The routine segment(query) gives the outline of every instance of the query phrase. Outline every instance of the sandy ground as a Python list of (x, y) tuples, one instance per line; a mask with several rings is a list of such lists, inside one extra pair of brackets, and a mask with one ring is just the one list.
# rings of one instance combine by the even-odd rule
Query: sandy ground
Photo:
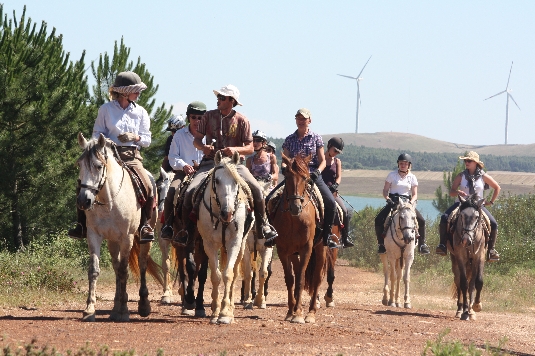
[[(495, 346), (505, 335), (509, 340), (502, 350), (515, 355), (535, 355), (534, 339), (535, 313), (503, 314), (484, 309), (478, 315), (478, 321), (461, 321), (454, 318), (454, 303), (446, 290), (443, 296), (412, 295), (413, 310), (382, 306), (382, 275), (338, 264), (336, 271), (335, 292), (335, 308), (319, 308), (315, 324), (299, 325), (284, 321), (286, 313), (286, 293), (280, 261), (275, 260), (267, 309), (245, 310), (237, 304), (234, 324), (228, 325), (209, 325), (209, 319), (182, 316), (179, 305), (164, 306), (159, 304), (160, 287), (151, 284), (152, 315), (142, 319), (137, 313), (137, 288), (134, 282), (129, 286), (131, 321), (125, 324), (107, 321), (113, 302), (113, 286), (99, 285), (97, 322), (85, 323), (80, 321), (86, 298), (82, 295), (76, 300), (65, 300), (55, 307), (33, 308), (30, 301), (24, 306), (0, 310), (0, 347), (9, 346), (13, 351), (35, 339), (36, 345), (54, 347), (64, 354), (68, 350), (76, 351), (87, 344), (95, 351), (105, 344), (113, 351), (135, 350), (137, 354), (155, 355), (162, 348), (165, 355), (236, 355), (412, 355), (421, 354), (428, 340), (436, 340), (438, 334), (449, 328), (452, 332), (446, 336), (446, 341), (458, 340), (466, 344), (472, 343), (483, 349), (486, 343)], [(205, 304), (207, 313), (210, 300), (211, 284), (206, 287)], [(423, 306), (435, 305), (432, 310)]]

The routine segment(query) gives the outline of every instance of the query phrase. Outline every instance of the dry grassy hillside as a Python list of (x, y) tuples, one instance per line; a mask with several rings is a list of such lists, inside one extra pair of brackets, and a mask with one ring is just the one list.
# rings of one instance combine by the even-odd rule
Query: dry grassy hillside
[(433, 139), (418, 135), (405, 133), (389, 132), (379, 132), (377, 133), (360, 133), (362, 134), (349, 133), (322, 135), (326, 143), (331, 136), (337, 136), (342, 137), (346, 144), (353, 144), (359, 146), (378, 148), (401, 149), (419, 152), (441, 152), (462, 153), (468, 150), (474, 150), (481, 154), (490, 154), (500, 156), (531, 156), (535, 157), (535, 144), (519, 145), (500, 145), (480, 146), (452, 143)]

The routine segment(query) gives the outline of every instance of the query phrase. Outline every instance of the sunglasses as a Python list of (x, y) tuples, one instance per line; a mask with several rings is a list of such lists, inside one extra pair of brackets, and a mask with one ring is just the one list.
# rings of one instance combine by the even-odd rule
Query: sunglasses
[(232, 97), (222, 96), (224, 95), (219, 94), (218, 96), (217, 94), (217, 99), (221, 101), (225, 101), (228, 97), (229, 100), (232, 100)]
[(202, 115), (197, 116), (195, 115), (190, 115), (189, 118), (191, 120), (200, 120), (202, 117)]
[(465, 159), (464, 162), (467, 163), (476, 162), (473, 160), (469, 159)]
[(255, 142), (259, 143), (263, 142), (263, 139), (259, 138), (253, 138), (253, 142)]

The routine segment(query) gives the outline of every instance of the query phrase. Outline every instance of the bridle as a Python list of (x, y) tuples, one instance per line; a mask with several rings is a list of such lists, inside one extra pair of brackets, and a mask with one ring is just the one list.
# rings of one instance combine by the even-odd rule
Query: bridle
[[(478, 212), (478, 217), (476, 221), (476, 222), (472, 228), (465, 228), (464, 220), (464, 216), (461, 214), (460, 218), (461, 222), (461, 230), (462, 228), (461, 238), (459, 242), (460, 243), (462, 242), (465, 235), (469, 236), (468, 237), (468, 243), (467, 247), (473, 245), (473, 241), (474, 242), (472, 238), (471, 233), (476, 231), (481, 225), (482, 215), (483, 214), (481, 210), (481, 208), (477, 209), (475, 207), (471, 207)], [(478, 251), (474, 251), (474, 255), (476, 252)], [(475, 237), (475, 233), (474, 232), (474, 237)]]
[[(415, 231), (416, 224), (411, 225), (406, 223), (406, 226), (402, 226), (403, 221), (401, 217), (401, 210), (408, 210), (412, 212), (412, 208), (409, 206), (405, 206), (400, 209), (398, 204), (398, 209), (392, 214), (391, 218), (390, 228), (392, 232), (392, 236), (398, 237), (398, 230), (402, 234), (401, 238), (404, 238), (402, 233), (406, 230), (410, 230)], [(403, 249), (405, 246), (398, 243), (397, 239), (393, 239), (396, 244), (399, 248)], [(416, 221), (416, 215), (414, 214), (411, 220), (414, 222)], [(392, 223), (397, 216), (397, 224)], [(396, 225), (396, 227), (393, 226)]]
[[(308, 185), (306, 181), (303, 189), (303, 193), (301, 195), (297, 194), (290, 195), (288, 192), (288, 186), (289, 185), (285, 184), (284, 191), (284, 196), (287, 203), (287, 208), (282, 210), (282, 212), (285, 212), (290, 211), (290, 203), (291, 201), (300, 200), (301, 204), (303, 204), (305, 200), (305, 193), (309, 198), (305, 205), (301, 205), (301, 211), (300, 209), (298, 216), (302, 210), (309, 204), (311, 200), (310, 196), (310, 192), (308, 188), (307, 190)], [(303, 176), (302, 177), (306, 180), (308, 180), (308, 178)]]
[[(221, 214), (217, 215), (213, 213), (212, 206), (212, 199), (215, 200), (216, 204), (218, 207), (219, 211), (221, 211), (221, 204), (217, 194), (216, 183), (216, 179), (215, 175), (217, 170), (225, 167), (222, 166), (218, 166), (213, 169), (211, 180), (212, 181), (211, 188), (212, 188), (209, 202), (209, 206), (206, 202), (203, 197), (203, 202), (205, 207), (209, 211), (212, 223), (214, 230), (217, 229), (219, 222), (221, 222), (223, 226), (223, 234), (224, 236), (224, 231), (228, 225), (232, 222), (235, 224), (235, 228), (238, 229), (238, 224), (235, 217), (239, 202), (239, 193), (240, 187), (238, 183), (238, 188), (236, 194), (232, 216), (231, 220), (227, 222), (222, 220)], [(214, 223), (214, 218), (217, 219)]]

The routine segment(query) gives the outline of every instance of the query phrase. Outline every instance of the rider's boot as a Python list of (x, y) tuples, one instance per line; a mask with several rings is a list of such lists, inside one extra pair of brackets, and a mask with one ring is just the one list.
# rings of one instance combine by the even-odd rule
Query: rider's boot
[(347, 211), (344, 215), (344, 219), (343, 226), (341, 234), (342, 234), (342, 242), (343, 248), (347, 248), (355, 246), (349, 235), (349, 217), (347, 213)]
[(384, 245), (384, 239), (385, 237), (384, 228), (381, 224), (381, 226), (377, 226), (376, 224), (375, 229), (378, 245), (378, 254), (384, 254), (386, 253), (386, 249)]
[(448, 232), (447, 231), (447, 227), (448, 223), (446, 222), (440, 222), (439, 227), (440, 242), (439, 244), (436, 248), (436, 254), (443, 256), (447, 256), (447, 250), (446, 246), (447, 240), (447, 236)]
[(166, 240), (172, 240), (173, 238), (173, 226), (172, 228), (174, 217), (174, 207), (172, 201), (170, 201), (166, 198), (164, 201), (164, 215), (165, 217), (164, 222), (164, 226), (163, 226), (161, 231), (160, 238)]
[(322, 235), (323, 245), (332, 249), (342, 247), (336, 243), (331, 237), (333, 235), (331, 231), (332, 229), (332, 225), (328, 225), (323, 231)]
[(497, 235), (497, 228), (493, 230), (491, 228), (488, 244), (487, 261), (492, 262), (500, 261), (499, 260), (500, 256), (499, 256), (498, 252), (494, 249)]
[(75, 227), (71, 229), (68, 230), (68, 236), (74, 239), (83, 239), (87, 238), (86, 217), (85, 213), (84, 211), (77, 208), (77, 222)]
[(193, 217), (191, 215), (196, 213), (193, 213), (189, 215), (191, 216), (191, 217), (186, 218), (184, 222), (185, 226), (182, 230), (179, 231), (174, 238), (173, 242), (180, 246), (186, 247), (190, 239), (190, 237), (193, 237), (195, 231), (196, 221), (196, 215)]
[(430, 254), (430, 250), (427, 244), (426, 243), (425, 231), (419, 231), (418, 243), (419, 251), (420, 254)]
[(146, 243), (154, 241), (154, 231), (150, 224), (152, 218), (154, 201), (154, 197), (148, 197), (146, 202), (142, 209), (141, 213), (141, 217), (140, 238), (140, 243)]
[(258, 239), (262, 239), (264, 238), (266, 239), (264, 243), (265, 247), (272, 247), (275, 243), (276, 237), (277, 239), (278, 234), (271, 224), (269, 224), (265, 218), (266, 217), (262, 217), (262, 219), (259, 219), (256, 223), (256, 230), (258, 238)]

